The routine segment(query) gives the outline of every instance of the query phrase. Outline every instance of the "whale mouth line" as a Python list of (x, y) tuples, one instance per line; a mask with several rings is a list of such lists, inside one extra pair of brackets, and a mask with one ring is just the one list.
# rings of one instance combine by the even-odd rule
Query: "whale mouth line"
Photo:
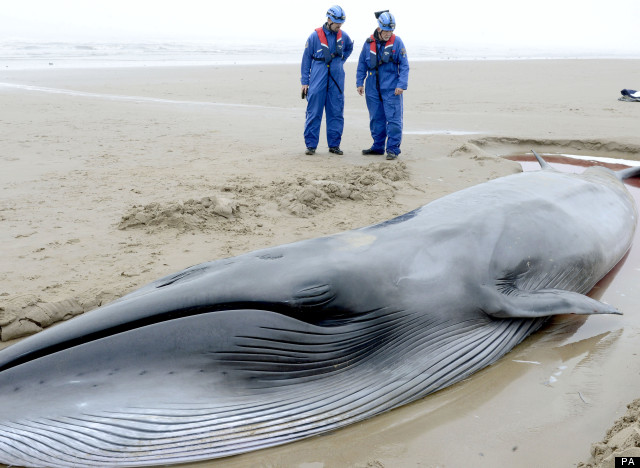
[(289, 304), (262, 302), (240, 302), (195, 306), (158, 313), (106, 327), (80, 336), (73, 336), (55, 343), (37, 348), (29, 352), (18, 355), (6, 362), (0, 364), (0, 372), (41, 358), (50, 355), (95, 341), (149, 326), (209, 313), (248, 310), (279, 314), (313, 325), (328, 327), (341, 325), (354, 317), (353, 313), (348, 314), (336, 309), (333, 320), (319, 320), (320, 317), (311, 309), (302, 314), (294, 312), (299, 312), (301, 308)]

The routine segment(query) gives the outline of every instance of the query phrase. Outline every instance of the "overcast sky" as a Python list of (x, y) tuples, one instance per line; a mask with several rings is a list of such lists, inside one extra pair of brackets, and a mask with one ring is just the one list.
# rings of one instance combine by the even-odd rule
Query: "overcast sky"
[[(324, 22), (326, 10), (334, 3), (272, 0), (249, 1), (181, 0), (170, 1), (158, 0), (8, 0), (2, 2), (0, 13), (0, 39), (95, 41), (165, 40), (214, 42), (225, 39), (272, 42), (278, 40), (302, 44), (313, 29)], [(339, 3), (346, 10), (347, 20), (344, 29), (360, 44), (376, 25), (373, 11), (389, 8), (395, 15), (397, 24), (396, 33), (403, 38), (409, 49), (412, 45), (521, 46), (551, 49), (603, 50), (640, 53), (640, 0), (450, 0), (428, 1), (412, 0), (386, 1), (344, 0)]]

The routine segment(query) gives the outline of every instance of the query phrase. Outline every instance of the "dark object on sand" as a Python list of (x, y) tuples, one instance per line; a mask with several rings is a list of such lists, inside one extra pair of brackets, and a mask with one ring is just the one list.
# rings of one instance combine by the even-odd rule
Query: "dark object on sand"
[(618, 99), (619, 101), (636, 102), (640, 102), (640, 92), (637, 91), (632, 89), (624, 89), (620, 91), (622, 96)]

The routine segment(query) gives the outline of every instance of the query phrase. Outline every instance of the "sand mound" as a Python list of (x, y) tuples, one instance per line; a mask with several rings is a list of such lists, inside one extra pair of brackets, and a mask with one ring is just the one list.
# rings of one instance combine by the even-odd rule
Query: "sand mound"
[(392, 164), (386, 163), (374, 163), (364, 167), (358, 167), (346, 173), (332, 174), (326, 178), (313, 180), (302, 177), (295, 182), (278, 182), (271, 198), (276, 199), (279, 209), (295, 216), (304, 217), (309, 217), (318, 211), (334, 206), (335, 202), (341, 200), (359, 201), (380, 198), (393, 198), (394, 193), (397, 189), (396, 182), (408, 179), (409, 174), (405, 164), (401, 162)]
[(123, 230), (143, 228), (152, 231), (158, 229), (172, 228), (183, 232), (208, 229), (218, 224), (223, 219), (233, 219), (240, 216), (240, 205), (247, 207), (245, 215), (254, 216), (260, 211), (260, 206), (270, 201), (275, 203), (280, 211), (294, 216), (307, 218), (322, 210), (335, 206), (336, 201), (357, 201), (383, 199), (392, 199), (397, 188), (396, 182), (407, 180), (410, 174), (403, 162), (391, 163), (382, 162), (354, 168), (350, 172), (331, 174), (319, 180), (312, 175), (304, 174), (294, 179), (278, 180), (266, 185), (245, 177), (230, 182), (221, 189), (226, 193), (233, 193), (241, 202), (222, 197), (211, 196), (196, 200), (191, 199), (184, 202), (151, 203), (143, 206), (133, 206), (130, 211), (121, 218), (117, 228)]
[(141, 206), (134, 206), (120, 221), (118, 228), (124, 230), (135, 228), (147, 228), (151, 227), (164, 228), (173, 228), (183, 231), (202, 229), (221, 218), (229, 219), (238, 213), (239, 207), (238, 203), (229, 199), (213, 196), (195, 200), (191, 199), (184, 202), (176, 202), (162, 203), (156, 202)]
[(600, 442), (592, 444), (591, 451), (592, 458), (589, 462), (577, 464), (578, 468), (613, 468), (615, 465), (615, 457), (640, 457), (640, 399), (636, 399), (627, 406), (628, 409), (625, 415), (616, 421), (613, 426), (609, 429), (604, 439)]
[(595, 156), (615, 157), (636, 160), (640, 159), (640, 145), (604, 139), (547, 139), (504, 137), (486, 137), (469, 140), (449, 154), (450, 157), (472, 157), (476, 159), (483, 159), (514, 154), (531, 154), (532, 149), (540, 152), (579, 154)]
[(60, 321), (64, 321), (105, 304), (121, 296), (113, 292), (94, 288), (82, 294), (62, 300), (47, 302), (34, 295), (20, 296), (0, 307), (0, 342), (5, 342), (34, 334)]
[(74, 299), (69, 299), (58, 302), (53, 302), (45, 303), (35, 299), (22, 308), (17, 308), (13, 310), (10, 308), (0, 308), (0, 341), (7, 341), (36, 333), (49, 326), (57, 322), (71, 318), (84, 312), (83, 307)]

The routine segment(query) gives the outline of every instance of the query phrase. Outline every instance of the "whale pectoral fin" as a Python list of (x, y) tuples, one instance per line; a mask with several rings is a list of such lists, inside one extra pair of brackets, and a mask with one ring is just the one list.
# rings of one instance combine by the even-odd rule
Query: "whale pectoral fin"
[(582, 315), (599, 314), (622, 314), (611, 306), (579, 293), (556, 289), (548, 289), (533, 291), (526, 291), (513, 289), (507, 294), (495, 291), (498, 297), (491, 301), (491, 306), (483, 308), (488, 315), (497, 318), (531, 318), (565, 314), (578, 314)]

